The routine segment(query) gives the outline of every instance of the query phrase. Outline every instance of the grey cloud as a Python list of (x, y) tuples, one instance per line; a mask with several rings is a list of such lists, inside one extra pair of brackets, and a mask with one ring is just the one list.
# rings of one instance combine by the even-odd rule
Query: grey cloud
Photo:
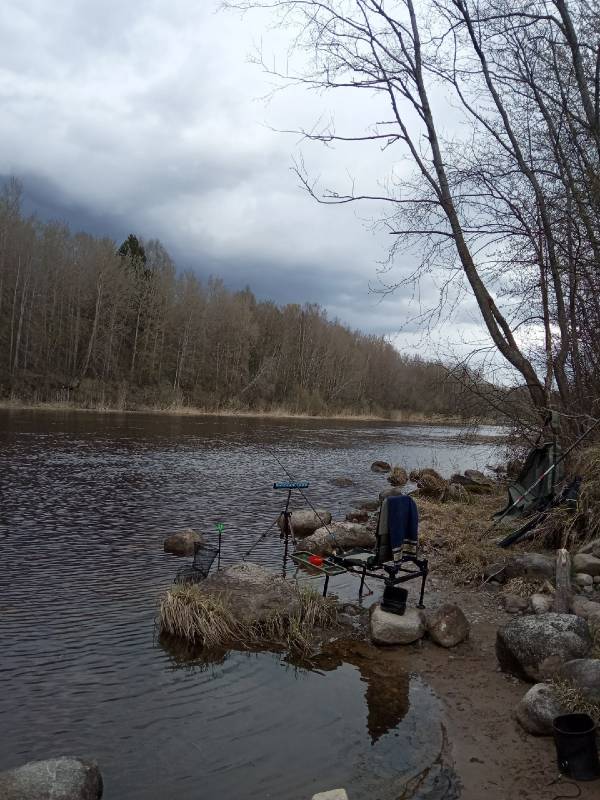
[[(272, 87), (258, 69), (247, 64), (246, 54), (261, 35), (264, 19), (214, 13), (217, 3), (194, 0), (130, 0), (65, 0), (51, 5), (45, 0), (5, 0), (0, 26), (0, 100), (5, 108), (0, 133), (0, 173), (18, 175), (25, 183), (28, 208), (99, 235), (111, 235), (117, 242), (133, 231), (146, 238), (159, 237), (182, 268), (195, 269), (203, 278), (216, 273), (233, 289), (249, 284), (257, 296), (280, 302), (318, 302), (350, 326), (381, 334), (398, 334), (399, 347), (412, 341), (417, 302), (406, 289), (383, 298), (368, 291), (377, 281), (377, 264), (386, 255), (389, 238), (365, 229), (354, 207), (319, 207), (300, 190), (290, 168), (293, 155), (298, 153), (298, 137), (275, 134), (267, 125), (284, 128), (309, 125), (322, 113), (327, 116), (329, 99), (295, 89), (277, 95), (268, 105), (258, 100)], [(370, 190), (397, 165), (393, 151), (382, 153), (378, 147), (328, 149), (315, 146), (306, 149), (307, 165), (323, 186), (349, 186), (348, 171)], [(372, 110), (351, 94), (337, 108), (339, 125), (367, 125)], [(424, 305), (435, 302), (437, 289), (427, 280), (420, 289)], [(398, 263), (393, 279), (415, 266), (413, 255)], [(472, 330), (470, 305), (456, 319)], [(360, 214), (377, 216), (378, 209), (362, 209)]]

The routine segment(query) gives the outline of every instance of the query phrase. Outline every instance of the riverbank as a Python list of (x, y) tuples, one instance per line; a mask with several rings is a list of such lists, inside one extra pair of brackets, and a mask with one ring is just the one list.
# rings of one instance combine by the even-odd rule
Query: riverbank
[(214, 409), (180, 406), (161, 407), (140, 405), (133, 408), (120, 408), (105, 406), (89, 407), (66, 402), (54, 402), (30, 403), (17, 400), (5, 400), (0, 400), (0, 410), (102, 413), (107, 414), (149, 414), (188, 417), (231, 417), (235, 418), (296, 419), (332, 420), (366, 422), (388, 422), (404, 424), (443, 425), (457, 427), (469, 427), (475, 425), (498, 425), (496, 420), (470, 420), (455, 416), (429, 415), (399, 410), (395, 410), (388, 415), (381, 415), (354, 413), (348, 410), (339, 413), (321, 414), (313, 414), (297, 412), (284, 408), (274, 408), (265, 410)]

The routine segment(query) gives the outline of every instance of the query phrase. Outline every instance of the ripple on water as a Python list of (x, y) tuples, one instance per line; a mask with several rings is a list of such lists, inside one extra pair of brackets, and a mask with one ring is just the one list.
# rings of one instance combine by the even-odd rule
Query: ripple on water
[[(310, 498), (342, 517), (358, 497), (375, 496), (386, 485), (384, 477), (370, 473), (369, 464), (379, 457), (411, 468), (434, 463), (443, 471), (483, 465), (495, 456), (491, 445), (457, 446), (455, 430), (313, 421), (186, 418), (134, 415), (0, 413), (0, 653), (0, 768), (67, 752), (96, 757), (106, 778), (107, 798), (158, 800), (222, 796), (241, 798), (301, 798), (336, 785), (352, 785), (352, 799), (395, 796), (392, 788), (430, 766), (443, 746), (436, 699), (418, 678), (371, 670), (350, 654), (329, 653), (315, 669), (293, 667), (274, 654), (219, 653), (210, 661), (186, 658), (160, 645), (153, 629), (157, 597), (183, 562), (161, 551), (165, 533), (189, 525), (211, 535), (217, 521), (226, 521), (223, 564), (237, 561), (277, 515), (284, 498), (272, 489), (272, 482), (286, 477), (264, 445), (274, 449), (293, 474), (311, 481)], [(253, 552), (253, 558), (281, 570), (282, 546), (277, 535), (268, 538)], [(355, 598), (356, 583), (347, 578), (336, 582), (337, 592)], [(328, 482), (334, 477), (349, 477), (355, 485), (339, 489)]]

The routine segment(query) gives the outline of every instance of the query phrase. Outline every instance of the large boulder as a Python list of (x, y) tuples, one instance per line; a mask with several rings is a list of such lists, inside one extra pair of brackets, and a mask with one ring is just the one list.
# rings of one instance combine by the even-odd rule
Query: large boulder
[(101, 774), (95, 762), (65, 756), (53, 759), (29, 762), (22, 766), (0, 773), (0, 799), (5, 800), (98, 800), (102, 797), (103, 786)]
[(336, 522), (318, 529), (311, 535), (303, 539), (298, 548), (322, 555), (329, 555), (336, 549), (347, 550), (353, 548), (362, 548), (369, 549), (375, 547), (375, 535), (363, 525), (350, 522)]
[(600, 613), (600, 603), (595, 602), (581, 595), (573, 595), (570, 599), (570, 604), (569, 606), (572, 613), (584, 619), (588, 620), (593, 616)]
[(496, 640), (496, 654), (502, 670), (523, 679), (536, 682), (546, 675), (550, 662), (554, 667), (577, 658), (587, 657), (592, 644), (587, 622), (574, 615), (551, 613), (539, 615), (529, 615), (515, 618), (498, 630)]
[[(302, 538), (310, 535), (320, 528), (330, 523), (332, 518), (331, 513), (323, 509), (317, 509), (314, 511), (310, 509), (301, 509), (292, 511), (291, 516), (291, 522), (294, 534), (297, 538)], [(281, 514), (278, 520), (278, 526), (282, 531), (284, 518)]]
[(371, 471), (378, 473), (382, 473), (382, 474), (390, 472), (392, 469), (391, 465), (387, 462), (379, 460), (373, 462), (370, 467)]
[(574, 573), (582, 573), (594, 576), (600, 575), (600, 558), (594, 556), (594, 555), (583, 553), (578, 553), (573, 557), (572, 566)]
[(380, 505), (379, 500), (372, 500), (364, 499), (356, 502), (356, 506), (361, 510), (365, 510), (369, 512), (373, 512), (378, 510)]
[(550, 685), (545, 683), (538, 683), (531, 687), (517, 706), (515, 716), (520, 725), (529, 733), (540, 736), (551, 736), (553, 732), (553, 722), (556, 717), (567, 711), (560, 703)]
[(600, 704), (600, 659), (594, 658), (581, 658), (567, 662), (561, 666), (557, 673), (558, 677), (565, 679), (579, 690), (587, 702), (595, 704)]
[(555, 576), (556, 564), (555, 558), (537, 553), (522, 553), (511, 557), (505, 562), (504, 574), (506, 579), (511, 579), (516, 577), (549, 578)]
[(413, 608), (407, 609), (403, 615), (394, 614), (384, 611), (378, 604), (372, 607), (370, 618), (370, 628), (371, 638), (374, 644), (385, 645), (405, 645), (419, 640), (425, 634), (425, 622), (423, 613), (419, 610)]
[(438, 644), (446, 648), (453, 647), (468, 638), (470, 629), (470, 625), (460, 607), (454, 604), (445, 604), (440, 607), (432, 611), (426, 613), (425, 618), (426, 629), (431, 639)]
[(292, 613), (298, 608), (299, 598), (295, 582), (287, 580), (260, 565), (249, 562), (242, 562), (228, 567), (210, 576), (196, 587), (200, 598), (208, 596), (221, 601), (237, 621), (244, 625), (259, 624), (272, 618), (275, 613)]
[(195, 543), (204, 541), (202, 535), (191, 529), (187, 529), (174, 533), (168, 536), (164, 541), (164, 551), (181, 556), (188, 556), (194, 554)]

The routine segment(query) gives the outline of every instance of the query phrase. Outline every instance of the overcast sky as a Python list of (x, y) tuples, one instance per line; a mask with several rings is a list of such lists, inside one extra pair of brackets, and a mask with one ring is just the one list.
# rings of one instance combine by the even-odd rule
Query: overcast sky
[[(259, 297), (282, 302), (318, 302), (345, 323), (365, 331), (391, 335), (401, 351), (435, 354), (439, 342), (443, 351), (483, 337), (471, 302), (466, 301), (452, 321), (439, 327), (434, 338), (424, 343), (412, 319), (419, 310), (418, 299), (405, 289), (384, 297), (369, 289), (377, 286), (378, 265), (386, 256), (389, 239), (367, 223), (379, 210), (368, 206), (322, 207), (300, 189), (290, 166), (301, 152), (311, 175), (320, 177), (322, 185), (346, 190), (351, 177), (370, 190), (395, 167), (393, 154), (381, 152), (377, 146), (328, 148), (272, 130), (309, 127), (322, 115), (334, 114), (337, 126), (364, 129), (378, 111), (362, 93), (320, 97), (297, 88), (266, 98), (273, 84), (258, 67), (248, 63), (248, 56), (261, 40), (267, 52), (276, 51), (283, 40), (266, 29), (268, 19), (259, 13), (242, 18), (231, 12), (221, 12), (214, 0), (7, 0), (0, 4), (0, 175), (17, 175), (24, 183), (28, 206), (42, 216), (67, 221), (74, 228), (122, 239), (130, 232), (161, 239), (180, 267), (195, 269), (201, 276), (218, 275), (233, 289), (248, 284)], [(402, 254), (385, 280), (396, 281), (415, 266), (414, 254)], [(421, 288), (421, 301), (427, 305), (436, 295), (431, 281)]]

